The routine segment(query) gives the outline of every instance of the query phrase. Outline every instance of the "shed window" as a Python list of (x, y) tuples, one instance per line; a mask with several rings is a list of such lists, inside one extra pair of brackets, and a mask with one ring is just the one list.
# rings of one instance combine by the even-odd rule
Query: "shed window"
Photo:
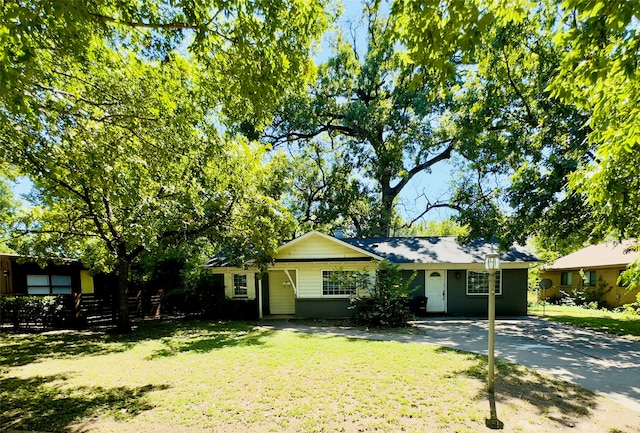
[(233, 274), (234, 286), (234, 297), (248, 297), (247, 278), (247, 274)]
[(442, 275), (438, 272), (431, 272), (429, 276), (433, 278), (440, 278), (441, 276)]
[(572, 273), (570, 272), (562, 272), (561, 275), (561, 285), (566, 286), (572, 286)]
[[(467, 295), (489, 295), (489, 273), (485, 271), (467, 271)], [(501, 295), (501, 271), (495, 271), (495, 291), (496, 295)]]
[(31, 295), (72, 294), (71, 276), (65, 275), (27, 275), (27, 293)]

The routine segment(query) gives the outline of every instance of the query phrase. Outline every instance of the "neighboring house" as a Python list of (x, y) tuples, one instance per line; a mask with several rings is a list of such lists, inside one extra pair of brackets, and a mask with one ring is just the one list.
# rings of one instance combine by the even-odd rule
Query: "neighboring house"
[[(488, 275), (484, 268), (484, 257), (493, 250), (491, 244), (476, 241), (466, 245), (459, 244), (454, 237), (403, 237), (368, 239), (340, 239), (313, 231), (280, 246), (274, 262), (260, 279), (256, 267), (234, 267), (222, 257), (217, 257), (208, 263), (219, 285), (223, 285), (227, 297), (240, 300), (256, 300), (261, 315), (294, 315), (298, 317), (347, 317), (351, 315), (350, 298), (356, 294), (355, 287), (341, 287), (335, 283), (332, 274), (337, 270), (374, 272), (377, 261), (386, 259), (400, 266), (407, 279), (415, 272), (417, 277), (412, 281), (413, 297), (427, 296), (426, 312), (466, 315), (484, 315), (487, 311)], [(496, 279), (496, 313), (503, 316), (527, 315), (527, 286), (529, 265), (540, 260), (522, 247), (515, 246), (500, 255), (501, 267)]]
[(544, 267), (544, 271), (541, 275), (540, 279), (548, 279), (552, 280), (552, 286), (542, 295), (547, 299), (559, 298), (563, 296), (563, 292), (569, 294), (575, 291), (581, 292), (587, 290), (604, 292), (600, 300), (605, 302), (607, 307), (614, 307), (635, 302), (639, 288), (630, 291), (625, 287), (618, 284), (618, 277), (629, 265), (640, 257), (640, 252), (629, 249), (639, 244), (636, 238), (619, 242), (613, 241), (587, 247), (560, 258), (550, 265)]
[(94, 293), (94, 281), (92, 275), (82, 265), (79, 261), (69, 259), (59, 262), (49, 262), (43, 267), (34, 261), (30, 261), (18, 255), (8, 254), (0, 254), (0, 295), (50, 295), (80, 293)]

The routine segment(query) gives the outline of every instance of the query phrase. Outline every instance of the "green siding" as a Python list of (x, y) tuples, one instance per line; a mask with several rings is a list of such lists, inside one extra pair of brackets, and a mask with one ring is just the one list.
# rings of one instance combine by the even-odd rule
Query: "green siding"
[[(269, 273), (264, 273), (262, 277), (262, 309), (263, 315), (270, 315), (269, 290)], [(256, 294), (258, 290), (258, 277), (256, 273)]]
[(425, 294), (425, 289), (424, 285), (425, 279), (425, 271), (423, 270), (411, 271), (413, 270), (402, 270), (402, 274), (404, 281), (407, 281), (413, 274), (415, 271), (416, 275), (410, 286), (410, 289), (415, 290), (411, 293), (411, 297), (424, 296)]
[(296, 316), (302, 318), (332, 318), (351, 317), (353, 314), (353, 310), (349, 309), (350, 301), (348, 298), (297, 298), (295, 308)]
[[(527, 314), (527, 295), (528, 273), (528, 269), (507, 269), (502, 271), (502, 289), (503, 295), (496, 295), (496, 316), (522, 316)], [(466, 295), (466, 271), (448, 271), (447, 304), (447, 313), (453, 315), (465, 315), (486, 316), (488, 312), (488, 296)], [(460, 272), (460, 279), (455, 278), (456, 272)]]

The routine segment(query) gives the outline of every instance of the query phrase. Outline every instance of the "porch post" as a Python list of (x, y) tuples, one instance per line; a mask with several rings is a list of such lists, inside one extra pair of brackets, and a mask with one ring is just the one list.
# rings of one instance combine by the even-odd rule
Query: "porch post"
[(259, 319), (263, 319), (263, 310), (262, 303), (263, 299), (262, 288), (262, 280), (263, 276), (261, 272), (258, 276), (258, 307)]

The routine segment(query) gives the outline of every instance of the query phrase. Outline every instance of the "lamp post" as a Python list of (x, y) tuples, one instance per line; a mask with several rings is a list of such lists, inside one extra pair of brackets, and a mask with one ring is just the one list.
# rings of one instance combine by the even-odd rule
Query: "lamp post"
[(493, 394), (494, 390), (494, 359), (495, 337), (495, 274), (498, 269), (499, 271), (500, 264), (499, 255), (496, 253), (489, 253), (485, 259), (485, 268), (489, 273), (489, 290), (488, 313), (489, 322), (488, 341), (488, 392)]

